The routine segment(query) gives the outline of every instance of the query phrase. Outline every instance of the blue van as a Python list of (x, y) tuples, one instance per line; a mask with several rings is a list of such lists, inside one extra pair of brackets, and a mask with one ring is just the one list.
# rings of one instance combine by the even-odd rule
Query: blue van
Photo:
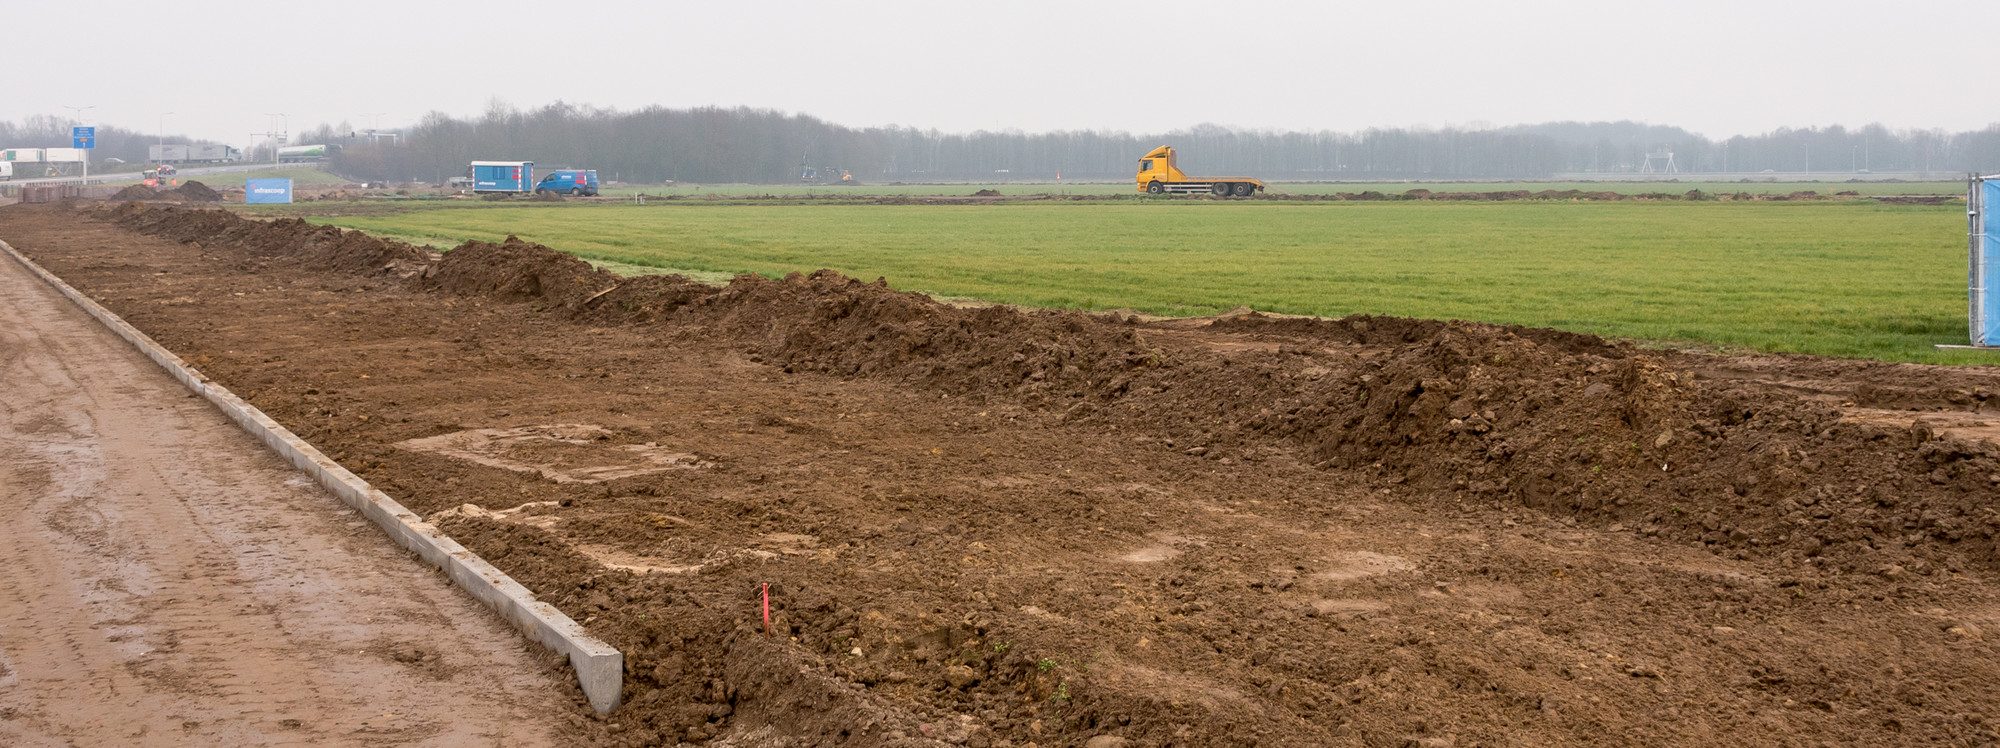
[(573, 196), (597, 196), (599, 191), (598, 174), (593, 170), (557, 170), (551, 172), (535, 185), (535, 192), (548, 192)]

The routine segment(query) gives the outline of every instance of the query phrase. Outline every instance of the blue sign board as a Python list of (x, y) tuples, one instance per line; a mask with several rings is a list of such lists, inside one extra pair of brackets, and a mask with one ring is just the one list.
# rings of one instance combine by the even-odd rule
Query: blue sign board
[(72, 126), (72, 132), (73, 148), (82, 149), (94, 149), (94, 126)]
[(246, 204), (288, 204), (293, 202), (292, 193), (293, 180), (289, 178), (275, 178), (271, 179), (246, 179)]

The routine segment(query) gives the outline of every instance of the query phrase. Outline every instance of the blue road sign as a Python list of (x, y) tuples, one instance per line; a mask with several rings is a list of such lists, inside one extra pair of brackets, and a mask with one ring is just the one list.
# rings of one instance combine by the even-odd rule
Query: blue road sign
[(94, 126), (72, 126), (72, 132), (73, 148), (82, 149), (94, 149)]
[(76, 149), (94, 149), (94, 138), (88, 137), (74, 137), (72, 147)]
[(292, 180), (288, 178), (274, 178), (270, 179), (246, 179), (246, 204), (288, 204), (293, 202), (292, 193)]

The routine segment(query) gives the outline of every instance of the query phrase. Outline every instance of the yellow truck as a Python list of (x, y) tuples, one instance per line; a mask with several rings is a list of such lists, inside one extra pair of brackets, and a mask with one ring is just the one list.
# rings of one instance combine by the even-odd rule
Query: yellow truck
[(1149, 152), (1139, 160), (1136, 182), (1138, 190), (1150, 194), (1179, 194), (1206, 193), (1221, 197), (1228, 196), (1247, 197), (1266, 188), (1261, 180), (1250, 177), (1195, 177), (1187, 175), (1177, 168), (1175, 151), (1172, 147), (1162, 146)]

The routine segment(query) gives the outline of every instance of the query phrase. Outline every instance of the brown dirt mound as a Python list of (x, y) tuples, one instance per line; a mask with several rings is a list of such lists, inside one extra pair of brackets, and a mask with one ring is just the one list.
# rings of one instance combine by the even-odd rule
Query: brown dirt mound
[(1963, 196), (1949, 195), (1917, 195), (1915, 196), (1883, 196), (1875, 199), (1884, 204), (1905, 205), (1940, 205), (1964, 200)]
[(718, 288), (677, 275), (649, 275), (623, 279), (616, 287), (587, 302), (579, 313), (582, 320), (596, 324), (641, 324), (655, 322), (665, 318), (686, 305), (709, 298), (720, 292)]
[[(1234, 382), (1210, 381), (1178, 388), (1185, 394), (1147, 410), (1224, 419), (1232, 428), (1216, 435), (1218, 443), (1255, 446), (1251, 431), (1294, 439), (1330, 465), (1377, 469), (1397, 480), (1606, 522), (1699, 543), (1735, 555), (1780, 556), (1852, 572), (1904, 567), (1932, 570), (1999, 565), (2000, 518), (1986, 505), (2000, 474), (2000, 456), (1991, 445), (1850, 424), (1832, 407), (1729, 383), (1704, 381), (1667, 366), (1660, 357), (1578, 336), (1455, 322), (1375, 356), (1349, 358), (1301, 349), (1249, 358)], [(1299, 327), (1300, 322), (1245, 319), (1229, 326)], [(1312, 325), (1332, 332), (1347, 329), (1343, 320)]]
[(111, 195), (107, 200), (116, 201), (156, 200), (162, 199), (161, 194), (149, 187), (143, 185), (133, 184)]
[(312, 268), (360, 273), (395, 271), (416, 272), (431, 260), (423, 249), (399, 242), (387, 241), (329, 226), (317, 226), (298, 219), (267, 221), (248, 220), (226, 210), (161, 207), (125, 203), (107, 208), (111, 219), (131, 229), (188, 243), (241, 246), (264, 257), (299, 262)]
[(465, 295), (479, 296), (506, 301), (544, 300), (546, 306), (574, 310), (580, 308), (584, 301), (618, 284), (617, 276), (592, 268), (586, 261), (510, 235), (501, 243), (470, 241), (448, 252), (436, 266), (425, 274), (423, 286)]
[(1180, 431), (1217, 454), (1256, 455), (1271, 435), (1303, 446), (1329, 465), (1378, 469), (1427, 486), (1687, 539), (1737, 554), (1786, 555), (1855, 572), (1902, 566), (1928, 570), (1999, 564), (2000, 519), (1983, 502), (2000, 470), (1992, 447), (1922, 434), (1885, 433), (1848, 424), (1830, 407), (1677, 374), (1659, 356), (1587, 335), (1484, 324), (1361, 316), (1331, 321), (1241, 317), (1215, 322), (1216, 329), (1309, 343), (1343, 342), (1387, 349), (1363, 358), (1302, 344), (1230, 359), (1200, 351), (1163, 350), (1139, 329), (1071, 313), (989, 308), (968, 311), (824, 271), (777, 281), (748, 277), (683, 309), (724, 316), (734, 334), (764, 341), (758, 350), (786, 369), (894, 379), (953, 394), (1007, 394), (1081, 418), (1116, 408), (1134, 410), (1154, 427)]
[(720, 320), (732, 335), (762, 341), (756, 350), (787, 370), (894, 379), (953, 394), (1007, 394), (1083, 418), (1125, 400), (1161, 427), (1178, 428), (1220, 454), (1255, 454), (1260, 433), (1299, 443), (1330, 465), (1378, 468), (1436, 488), (1634, 527), (1745, 554), (1788, 554), (1856, 572), (1904, 564), (1925, 570), (1999, 564), (2000, 521), (1981, 503), (2000, 467), (1990, 446), (1848, 426), (1830, 407), (1714, 383), (1672, 371), (1661, 357), (1588, 335), (1545, 329), (1360, 315), (1339, 320), (1275, 319), (1255, 314), (1216, 321), (1213, 329), (1296, 343), (1343, 343), (1387, 348), (1370, 359), (1316, 353), (1312, 344), (1231, 360), (1189, 351), (1163, 351), (1133, 327), (1066, 312), (954, 308), (923, 297), (823, 271), (774, 281), (747, 275), (715, 294), (682, 279), (643, 285), (658, 303), (639, 319), (662, 320), (670, 309)]
[(998, 197), (1003, 195), (998, 190), (990, 189), (980, 189), (971, 195), (975, 197)]
[(170, 191), (183, 200), (190, 202), (220, 202), (223, 195), (200, 182), (191, 180)]
[[(1827, 406), (1678, 373), (1660, 356), (1583, 334), (1476, 323), (1361, 316), (1329, 321), (1249, 315), (1215, 321), (1213, 330), (1271, 341), (1274, 351), (1228, 356), (1174, 342), (1142, 328), (1076, 313), (992, 307), (967, 310), (826, 271), (774, 280), (744, 275), (718, 291), (679, 277), (620, 279), (547, 247), (510, 237), (503, 243), (468, 242), (423, 273), (422, 287), (509, 301), (532, 301), (601, 324), (694, 322), (748, 342), (758, 356), (783, 369), (896, 380), (959, 396), (1005, 395), (1079, 419), (1121, 410), (1221, 455), (1255, 456), (1272, 437), (1305, 448), (1327, 465), (1378, 468), (1403, 480), (1696, 541), (1738, 554), (1788, 555), (1853, 571), (1897, 565), (1928, 569), (1999, 564), (2000, 518), (1983, 503), (2000, 473), (1994, 448), (1925, 432), (1889, 433), (1848, 423)], [(298, 220), (253, 223), (224, 212), (126, 205), (112, 210), (126, 225), (186, 241), (237, 241), (269, 255), (306, 255), (322, 266), (362, 270), (422, 259), (416, 249)], [(1362, 356), (1342, 345), (1369, 347)]]
[[(1310, 339), (1365, 345), (1417, 342), (1432, 339), (1455, 322), (1362, 314), (1332, 320), (1298, 317), (1276, 317), (1252, 312), (1248, 314), (1218, 319), (1211, 326), (1215, 330), (1248, 334)], [(1470, 323), (1514, 334), (1569, 353), (1587, 353), (1620, 358), (1634, 349), (1628, 344), (1616, 344), (1593, 335), (1546, 328), (1530, 328), (1514, 325), (1488, 325), (1484, 323)]]
[[(596, 294), (611, 277), (598, 271), (574, 291), (559, 292), (559, 306), (578, 310), (580, 319), (600, 324), (651, 323), (673, 320), (713, 325), (725, 335), (753, 341), (758, 355), (787, 370), (897, 379), (957, 394), (1016, 393), (1038, 403), (1123, 391), (1133, 373), (1160, 360), (1129, 328), (1105, 325), (1081, 313), (990, 308), (971, 310), (940, 304), (923, 295), (892, 290), (881, 280), (867, 284), (826, 269), (809, 275), (793, 274), (781, 280), (742, 275), (720, 290), (677, 276), (650, 276), (625, 280), (614, 289)], [(562, 267), (558, 278), (581, 272), (587, 264), (537, 245), (523, 243), (504, 253), (489, 245), (482, 251), (509, 256), (510, 260), (482, 260), (479, 279), (451, 286), (451, 290), (517, 300), (549, 296), (548, 266)], [(584, 309), (574, 300), (585, 291), (593, 292)], [(447, 265), (466, 248), (447, 254)], [(449, 272), (440, 266), (434, 284)]]
[(809, 275), (794, 274), (780, 281), (744, 275), (696, 309), (722, 317), (719, 324), (731, 334), (762, 341), (761, 352), (788, 371), (807, 370), (846, 376), (867, 376), (917, 382), (954, 394), (1016, 393), (1044, 405), (1053, 397), (1082, 397), (1085, 393), (1117, 391), (1124, 386), (1123, 376), (1158, 359), (1130, 330), (1102, 324), (1079, 312), (1020, 311), (1010, 308), (958, 309), (917, 294), (891, 290), (882, 279), (868, 284), (825, 269)]

